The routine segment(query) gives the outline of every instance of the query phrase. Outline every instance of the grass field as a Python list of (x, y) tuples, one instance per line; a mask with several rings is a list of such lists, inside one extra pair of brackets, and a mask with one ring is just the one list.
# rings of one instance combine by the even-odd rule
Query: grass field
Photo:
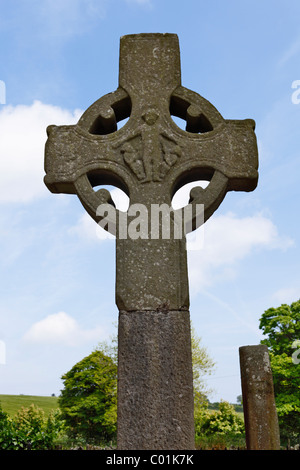
[[(51, 410), (58, 408), (58, 397), (46, 396), (15, 395), (0, 395), (0, 405), (3, 411), (7, 412), (12, 418), (19, 409), (23, 407), (28, 408), (32, 404), (44, 410), (47, 417)], [(243, 412), (237, 411), (237, 414), (244, 420), (244, 416)], [(218, 403), (216, 403), (214, 408), (210, 409), (211, 412), (218, 409)]]
[(52, 409), (58, 408), (58, 398), (50, 396), (50, 397), (37, 396), (21, 395), (0, 395), (0, 404), (3, 411), (7, 412), (10, 416), (14, 416), (17, 411), (24, 406), (26, 408), (33, 404), (38, 407), (44, 410), (47, 417)]

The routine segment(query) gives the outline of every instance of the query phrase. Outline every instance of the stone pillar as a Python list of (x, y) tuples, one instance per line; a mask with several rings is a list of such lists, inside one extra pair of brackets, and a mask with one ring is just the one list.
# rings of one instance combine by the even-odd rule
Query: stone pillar
[(280, 450), (280, 439), (278, 421), (274, 395), (273, 380), (268, 350), (267, 346), (263, 345), (245, 346), (239, 348), (242, 390), (247, 448), (249, 450)]
[(119, 312), (119, 321), (118, 394), (118, 449), (175, 450), (194, 449), (193, 403), (192, 370), (189, 311), (166, 311)]

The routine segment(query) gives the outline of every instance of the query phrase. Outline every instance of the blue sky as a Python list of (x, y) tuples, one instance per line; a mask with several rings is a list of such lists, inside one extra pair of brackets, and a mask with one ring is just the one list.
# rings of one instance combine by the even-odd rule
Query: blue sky
[(85, 213), (76, 196), (51, 194), (43, 184), (44, 146), (48, 124), (75, 124), (83, 111), (100, 97), (116, 89), (118, 85), (119, 40), (122, 35), (144, 32), (178, 33), (181, 52), (182, 84), (211, 101), (226, 119), (255, 119), (259, 153), (259, 185), (253, 193), (229, 192), (222, 205), (205, 226), (203, 248), (188, 252), (192, 325), (216, 364), (215, 371), (206, 381), (213, 390), (211, 401), (223, 399), (233, 402), (241, 392), (238, 347), (260, 342), (259, 318), (266, 309), (299, 300), (300, 285), (299, 184), (300, 113), (299, 94), (292, 84), (300, 78), (300, 5), (298, 1), (259, 0), (214, 0), (210, 2), (188, 0), (184, 3), (176, 0), (50, 0), (0, 0), (1, 83), (6, 86), (0, 97), (0, 275), (0, 394), (58, 395), (62, 387), (61, 376), (103, 341), (116, 334), (117, 312), (114, 301), (115, 265), (114, 241), (104, 237), (96, 225)]

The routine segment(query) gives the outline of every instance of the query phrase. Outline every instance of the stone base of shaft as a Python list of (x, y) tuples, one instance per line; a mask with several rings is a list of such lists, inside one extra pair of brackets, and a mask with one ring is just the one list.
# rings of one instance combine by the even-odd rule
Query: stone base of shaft
[(194, 448), (193, 384), (190, 325), (189, 311), (151, 311), (129, 312), (122, 311), (119, 315), (118, 348), (118, 414), (117, 449), (140, 450), (189, 450)]
[(273, 380), (270, 364), (268, 349), (266, 345), (258, 345), (256, 346), (246, 346), (239, 348), (242, 392), (247, 446), (247, 450), (280, 450), (280, 441), (278, 421), (274, 395)]

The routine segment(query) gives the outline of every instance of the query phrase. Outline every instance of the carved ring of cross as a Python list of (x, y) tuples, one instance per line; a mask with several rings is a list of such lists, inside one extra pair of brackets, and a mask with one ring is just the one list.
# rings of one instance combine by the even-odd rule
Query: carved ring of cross
[[(210, 134), (222, 131), (225, 121), (215, 108), (201, 96), (192, 91), (180, 86), (174, 92), (171, 97), (170, 114), (168, 125), (172, 132), (181, 135), (185, 139), (187, 135), (198, 140), (210, 138)], [(83, 114), (76, 127), (76, 131), (90, 140), (91, 136), (95, 139), (112, 138), (118, 134), (118, 140), (122, 140), (122, 134), (126, 133), (123, 140), (128, 140), (128, 133), (134, 135), (135, 129), (130, 132), (131, 122), (130, 114), (131, 108), (129, 94), (124, 90), (120, 88), (113, 93), (109, 93), (98, 100)], [(203, 167), (196, 165), (191, 176), (191, 172), (185, 173), (185, 163), (177, 167), (177, 171), (171, 175), (174, 180), (171, 197), (185, 183), (198, 179), (206, 179), (211, 181), (205, 189), (197, 186), (190, 191), (189, 205), (204, 204), (204, 222), (209, 218), (221, 203), (226, 193), (228, 185), (228, 178), (218, 169)], [(78, 197), (87, 211), (96, 222), (100, 221), (101, 217), (97, 215), (97, 208), (102, 204), (109, 203), (114, 207), (114, 203), (108, 190), (104, 189), (94, 191), (93, 186), (100, 184), (103, 178), (98, 178), (96, 166), (94, 171), (80, 175), (74, 183)], [(120, 166), (118, 170), (119, 179), (107, 172), (106, 181), (121, 188), (130, 196), (130, 178), (126, 171)], [(149, 126), (153, 126), (158, 117), (151, 109), (139, 118)], [(186, 131), (180, 129), (171, 118), (171, 114), (187, 120)], [(198, 228), (195, 216), (192, 221), (185, 219), (187, 233)], [(115, 236), (114, 220), (118, 220), (118, 209), (114, 208), (116, 213), (107, 227)], [(129, 117), (128, 121), (121, 129), (117, 130), (117, 122)], [(183, 207), (173, 212), (184, 211)]]

